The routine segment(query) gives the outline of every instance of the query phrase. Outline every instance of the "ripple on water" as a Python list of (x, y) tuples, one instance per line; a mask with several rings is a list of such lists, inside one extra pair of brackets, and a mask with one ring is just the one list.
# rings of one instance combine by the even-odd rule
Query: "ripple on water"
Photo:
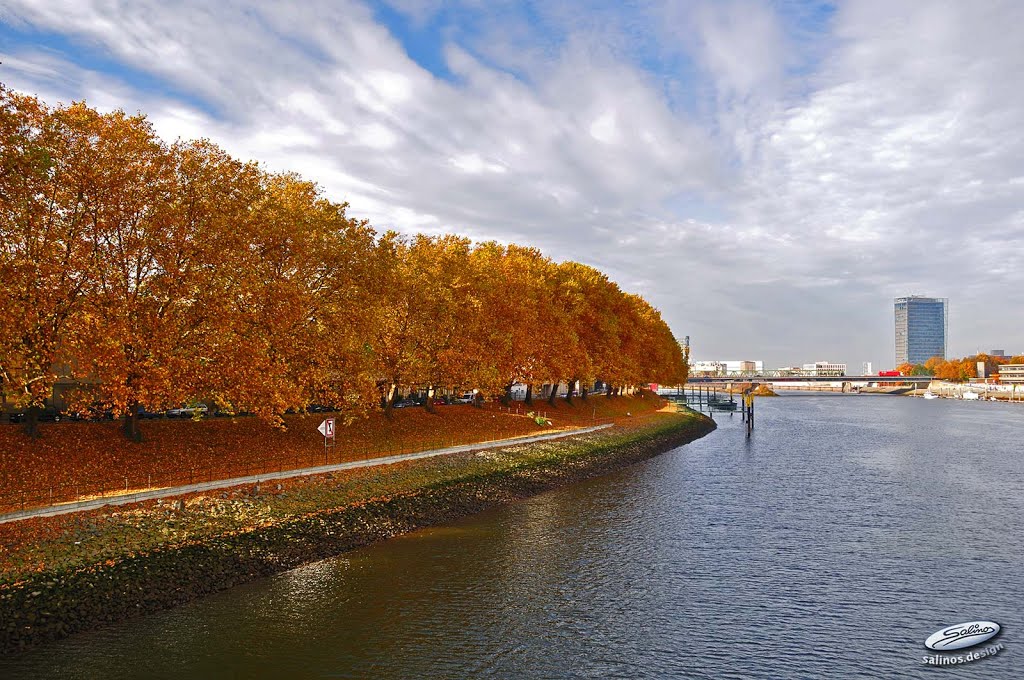
[(891, 398), (789, 396), (758, 402), (758, 429), (748, 441), (737, 418), (719, 417), (720, 429), (705, 439), (629, 469), (459, 522), (380, 544), (211, 597), (171, 611), (76, 637), (13, 659), (0, 659), (0, 677), (104, 677), (337, 677), (696, 678), (933, 677), (921, 661), (924, 638), (946, 623), (988, 618), (1004, 625), (1004, 653), (946, 674), (983, 673), (988, 677), (1020, 677), (1022, 665), (1012, 650), (1024, 625), (1024, 458), (1020, 454), (1021, 407)]

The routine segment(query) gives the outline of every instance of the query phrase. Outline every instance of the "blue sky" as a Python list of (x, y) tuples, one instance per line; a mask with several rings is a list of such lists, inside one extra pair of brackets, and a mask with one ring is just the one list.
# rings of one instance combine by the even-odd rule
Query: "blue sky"
[(1024, 328), (1004, 311), (1024, 303), (1023, 171), (1024, 53), (1007, 27), (1024, 25), (1024, 5), (1010, 1), (889, 3), (881, 0), (852, 0), (842, 3), (740, 0), (543, 2), (407, 0), (225, 3), (79, 0), (9, 0), (0, 18), (0, 81), (54, 104), (83, 98), (97, 108), (145, 112), (165, 139), (209, 137), (236, 156), (304, 175), (378, 227), (534, 244), (555, 258), (591, 263), (659, 307), (678, 335), (691, 335), (697, 359), (761, 359), (771, 366), (826, 360), (887, 367), (893, 360), (892, 298), (912, 293), (950, 297), (951, 354), (995, 348), (1024, 353)]

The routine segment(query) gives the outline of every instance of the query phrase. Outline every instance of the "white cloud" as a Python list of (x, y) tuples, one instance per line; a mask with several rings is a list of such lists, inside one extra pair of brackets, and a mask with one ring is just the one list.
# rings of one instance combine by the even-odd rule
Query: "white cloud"
[[(207, 136), (242, 158), (255, 158), (274, 170), (297, 170), (378, 226), (535, 243), (556, 257), (593, 262), (651, 299), (680, 334), (688, 333), (708, 355), (757, 355), (770, 363), (791, 364), (823, 357), (884, 366), (891, 358), (891, 297), (912, 291), (952, 297), (953, 353), (991, 344), (1024, 350), (1024, 329), (999, 316), (1024, 302), (1024, 217), (1021, 188), (1024, 53), (1009, 26), (1024, 25), (1024, 6), (1009, 1), (976, 3), (851, 1), (818, 27), (814, 51), (801, 55), (808, 27), (789, 25), (778, 4), (754, 2), (657, 3), (592, 5), (553, 1), (538, 9), (544, 27), (532, 26), (513, 3), (462, 3), (482, 16), (475, 34), (452, 29), (442, 52), (453, 80), (436, 77), (409, 58), (400, 42), (359, 2), (266, 3), (244, 8), (231, 4), (55, 0), (46, 3), (8, 2), (17, 25), (64, 34), (77, 49), (123, 65), (123, 73), (89, 70), (86, 59), (23, 45), (1, 55), (4, 82), (53, 102), (84, 98), (97, 107), (145, 111), (166, 138)], [(422, 28), (438, 15), (442, 3), (392, 2)]]

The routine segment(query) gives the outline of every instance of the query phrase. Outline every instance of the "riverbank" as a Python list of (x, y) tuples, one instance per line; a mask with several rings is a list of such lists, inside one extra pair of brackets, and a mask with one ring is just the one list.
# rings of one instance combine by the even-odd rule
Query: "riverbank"
[[(340, 414), (325, 413), (285, 415), (283, 428), (274, 427), (253, 417), (212, 418), (195, 421), (171, 419), (146, 420), (141, 426), (144, 442), (128, 442), (118, 421), (41, 423), (39, 439), (29, 439), (18, 424), (0, 424), (0, 512), (229, 478), (381, 457), (537, 433), (565, 427), (578, 427), (619, 420), (629, 414), (647, 413), (659, 408), (650, 398), (628, 397), (576, 399), (571, 404), (559, 398), (553, 406), (542, 400), (529, 407), (519, 402), (509, 407), (490, 401), (481, 408), (465, 405), (438, 406), (432, 414), (422, 407), (397, 409), (387, 418), (381, 411), (346, 424)], [(328, 450), (317, 427), (324, 418), (337, 416), (337, 446)], [(552, 424), (543, 427), (527, 414), (532, 411), (543, 414)]]
[(709, 433), (716, 425), (700, 414), (659, 412), (628, 420), (607, 430), (550, 442), (536, 443), (314, 477), (285, 480), (268, 488), (245, 487), (210, 495), (195, 495), (170, 502), (159, 501), (69, 516), (19, 522), (3, 529), (3, 570), (0, 579), (0, 650), (11, 652), (107, 623), (170, 607), (216, 591), (416, 529), (445, 522), (590, 477), (604, 474), (656, 455)]

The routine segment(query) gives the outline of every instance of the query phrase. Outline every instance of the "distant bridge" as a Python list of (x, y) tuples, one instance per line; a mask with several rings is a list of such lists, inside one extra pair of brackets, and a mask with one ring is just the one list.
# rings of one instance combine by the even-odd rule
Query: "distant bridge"
[(936, 379), (934, 376), (883, 376), (873, 375), (851, 376), (801, 376), (773, 374), (772, 370), (760, 374), (750, 375), (710, 376), (694, 376), (689, 378), (687, 384), (699, 384), (722, 385), (730, 383), (851, 383), (860, 384), (877, 383), (884, 384), (903, 384), (925, 385)]

